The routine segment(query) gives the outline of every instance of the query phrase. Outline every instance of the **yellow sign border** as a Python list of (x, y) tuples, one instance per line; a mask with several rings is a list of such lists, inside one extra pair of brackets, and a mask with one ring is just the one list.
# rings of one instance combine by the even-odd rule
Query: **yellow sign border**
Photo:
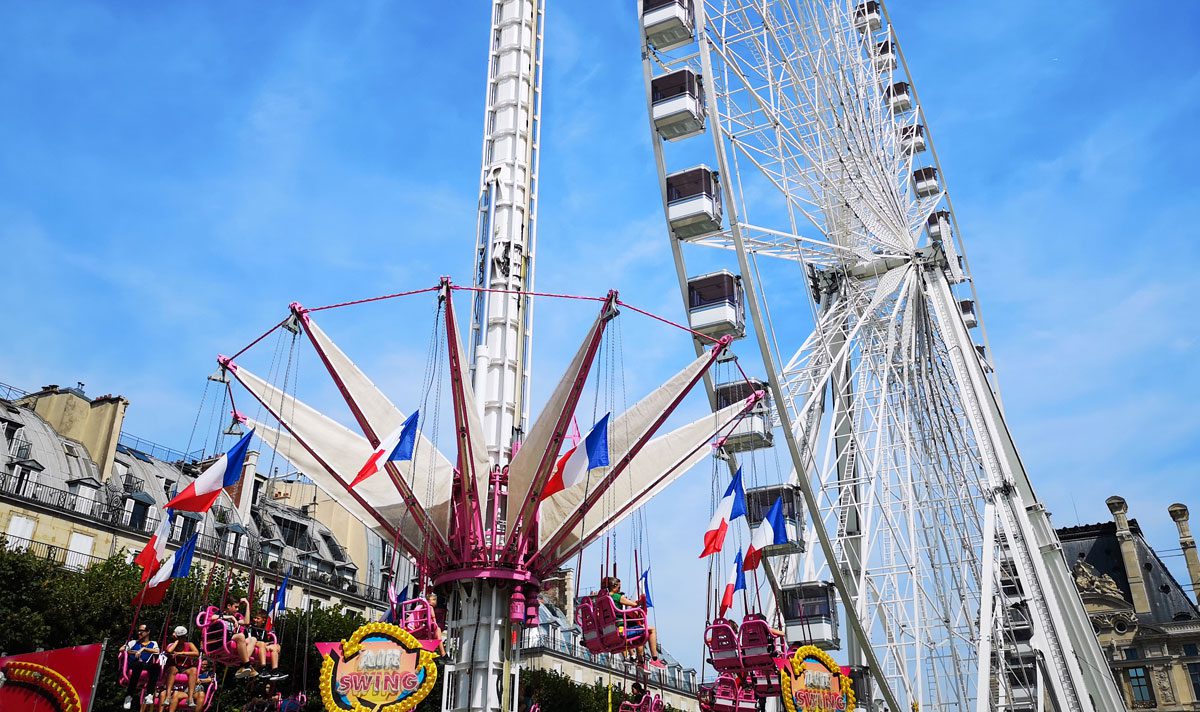
[(27, 661), (10, 660), (3, 667), (3, 671), (11, 684), (23, 685), (37, 689), (50, 696), (59, 707), (60, 712), (81, 712), (81, 700), (76, 690), (67, 678), (57, 671), (47, 666)]
[(781, 695), (786, 712), (805, 712), (796, 708), (791, 689), (791, 678), (801, 672), (804, 660), (809, 657), (816, 658), (841, 680), (841, 690), (846, 699), (846, 712), (851, 712), (855, 707), (856, 702), (852, 682), (849, 676), (841, 674), (841, 669), (837, 662), (823, 650), (811, 645), (798, 648), (789, 662), (791, 669), (791, 675), (781, 674)]
[[(403, 699), (377, 707), (367, 707), (360, 704), (356, 698), (351, 698), (352, 704), (351, 712), (408, 712), (427, 697), (432, 690), (437, 680), (437, 670), (434, 660), (436, 656), (423, 648), (420, 642), (408, 631), (397, 625), (379, 622), (367, 624), (357, 629), (348, 640), (342, 641), (342, 654), (340, 660), (358, 653), (365, 638), (372, 635), (381, 635), (393, 638), (410, 650), (418, 648), (419, 652), (417, 671), (423, 669), (426, 674), (423, 684)], [(338, 706), (333, 699), (333, 676), (336, 664), (332, 655), (326, 655), (321, 667), (320, 688), (321, 697), (327, 712), (346, 712), (345, 708)]]

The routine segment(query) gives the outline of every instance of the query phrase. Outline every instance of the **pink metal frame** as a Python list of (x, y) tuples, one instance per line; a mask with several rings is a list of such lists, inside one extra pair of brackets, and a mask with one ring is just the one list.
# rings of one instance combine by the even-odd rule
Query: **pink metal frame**
[[(289, 306), (301, 325), (303, 330), (337, 387), (366, 437), (373, 447), (378, 447), (382, 438), (367, 419), (361, 407), (348, 389), (327, 355), (312, 333), (309, 313), (298, 303), (294, 302)], [(447, 557), (449, 552), (445, 539), (437, 530), (426, 511), (420, 505), (410, 486), (403, 479), (398, 469), (392, 462), (388, 461), (385, 465), (385, 470), (405, 503), (422, 535), (434, 548), (435, 557)]]
[[(410, 512), (423, 541), (417, 543), (399, 535), (399, 523), (388, 521), (347, 484), (352, 473), (337, 473), (270, 403), (256, 397), (265, 409), (286, 428), (324, 469), (341, 481), (346, 492), (419, 564), (435, 585), (457, 580), (481, 578), (508, 580), (516, 583), (528, 602), (524, 617), (536, 616), (536, 595), (542, 577), (596, 539), (596, 533), (558, 552), (567, 536), (599, 502), (619, 476), (714, 364), (732, 338), (725, 337), (716, 342), (705, 365), (630, 449), (589, 492), (585, 500), (543, 547), (538, 547), (538, 528), (535, 513), (540, 495), (550, 477), (572, 417), (598, 353), (608, 323), (621, 303), (615, 290), (603, 298), (588, 298), (601, 303), (599, 313), (585, 344), (585, 358), (561, 412), (556, 413), (553, 434), (545, 452), (540, 455), (526, 499), (509, 503), (507, 536), (485, 536), (483, 504), (476, 483), (483, 481), (483, 473), (474, 472), (472, 433), (467, 426), (468, 408), (475, 407), (466, 399), (467, 377), (460, 367), (462, 350), (453, 305), (454, 286), (444, 277), (435, 290), (444, 307), (456, 441), (458, 449), (457, 466), (452, 487), (449, 530), (442, 532), (437, 526), (394, 464), (387, 465), (387, 473)], [(291, 311), (351, 410), (368, 441), (377, 446), (381, 438), (315, 338), (310, 323), (311, 310), (293, 302)], [(508, 470), (494, 467), (487, 475), (491, 508), (485, 519), (494, 528), (500, 517), (499, 505), (508, 485)], [(642, 502), (635, 500), (611, 515), (596, 531), (601, 531)], [(217, 363), (245, 385), (232, 358), (220, 356)], [(758, 393), (748, 399), (744, 410), (723, 427), (730, 427), (746, 414), (764, 394)], [(650, 486), (655, 486), (673, 473), (668, 472)]]

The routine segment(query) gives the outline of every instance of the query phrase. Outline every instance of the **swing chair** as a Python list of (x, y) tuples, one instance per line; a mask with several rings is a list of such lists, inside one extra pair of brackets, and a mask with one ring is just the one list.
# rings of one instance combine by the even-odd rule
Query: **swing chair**
[(654, 694), (647, 692), (639, 701), (626, 701), (622, 702), (619, 708), (619, 712), (663, 712), (665, 705), (660, 695)]
[[(733, 560), (733, 569), (720, 604), (710, 600), (709, 616), (716, 615), (706, 625), (704, 636), (707, 662), (712, 665), (717, 674), (716, 681), (700, 687), (698, 697), (703, 712), (747, 712), (757, 709), (762, 700), (778, 696), (782, 689), (777, 663), (787, 652), (782, 632), (771, 627), (766, 616), (759, 611), (762, 602), (746, 595), (745, 571), (740, 554)], [(754, 527), (763, 521), (762, 511), (772, 507), (771, 503), (783, 496), (770, 490), (766, 503), (751, 501), (751, 493), (772, 488), (757, 487), (744, 490), (747, 506), (747, 523), (755, 537)], [(733, 470), (737, 465), (727, 448), (713, 459), (714, 507), (722, 480), (719, 473), (727, 465)], [(738, 622), (729, 612), (734, 599), (729, 596), (742, 589), (745, 613)], [(754, 456), (750, 455), (746, 471), (752, 480), (757, 470)], [(739, 528), (734, 544), (736, 552), (746, 550)], [(772, 543), (768, 553), (777, 553), (783, 547)], [(715, 556), (710, 562), (710, 580), (714, 566), (720, 566)], [(758, 588), (756, 572), (752, 591)], [(758, 543), (757, 547), (760, 552), (767, 548)], [(752, 564), (750, 570), (757, 572), (757, 564)]]
[[(201, 637), (200, 651), (215, 663), (228, 667), (236, 667), (242, 664), (237, 648), (237, 643), (232, 637), (239, 632), (240, 626), (222, 618), (220, 607), (210, 605), (197, 614), (195, 621)], [(278, 639), (274, 631), (268, 631), (263, 641), (269, 646), (278, 645)], [(268, 648), (266, 655), (268, 666), (276, 663), (274, 650)]]
[[(128, 663), (128, 651), (125, 647), (118, 654), (119, 682), (121, 686), (125, 686), (129, 683), (131, 672)], [(149, 675), (148, 671), (142, 670), (139, 674), (139, 680), (137, 684), (137, 688), (141, 694), (145, 694)], [(165, 663), (165, 656), (161, 653), (157, 655), (158, 659), (157, 664), (159, 668), (159, 679), (161, 680)]]

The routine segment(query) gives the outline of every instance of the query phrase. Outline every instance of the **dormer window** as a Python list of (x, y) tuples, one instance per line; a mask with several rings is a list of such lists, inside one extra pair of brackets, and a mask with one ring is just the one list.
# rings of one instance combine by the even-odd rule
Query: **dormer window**
[(343, 562), (347, 560), (345, 553), (342, 548), (329, 532), (322, 532), (321, 537), (329, 551), (330, 555), (335, 562)]
[(80, 454), (77, 447), (73, 444), (68, 442), (62, 442), (63, 448), (66, 455), (73, 458), (79, 458)]

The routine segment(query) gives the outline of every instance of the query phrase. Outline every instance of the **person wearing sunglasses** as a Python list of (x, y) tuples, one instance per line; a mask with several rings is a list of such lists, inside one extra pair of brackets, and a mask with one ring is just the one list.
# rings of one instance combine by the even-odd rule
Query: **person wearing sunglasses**
[(159, 658), (160, 650), (156, 641), (152, 640), (148, 626), (140, 623), (135, 632), (135, 638), (127, 642), (124, 648), (126, 655), (126, 665), (129, 675), (123, 707), (126, 711), (130, 709), (143, 671), (147, 673), (147, 683), (144, 689), (145, 697), (141, 703), (148, 705), (154, 703), (154, 694), (162, 670)]

